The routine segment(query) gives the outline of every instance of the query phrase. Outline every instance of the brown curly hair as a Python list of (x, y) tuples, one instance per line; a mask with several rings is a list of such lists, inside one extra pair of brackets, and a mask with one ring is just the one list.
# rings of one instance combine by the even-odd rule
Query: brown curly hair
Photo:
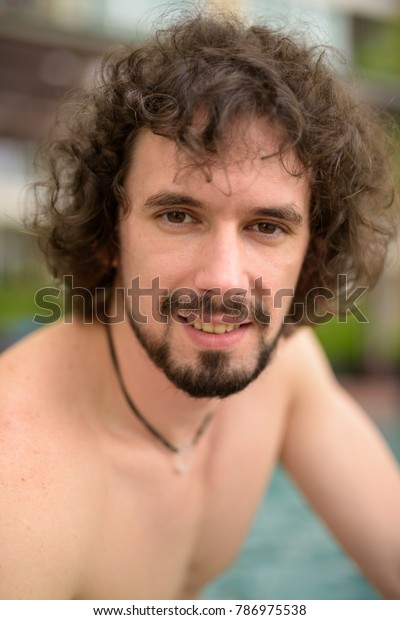
[[(216, 154), (233, 121), (242, 118), (260, 117), (274, 121), (285, 130), (280, 152), (293, 147), (311, 182), (311, 240), (296, 293), (296, 301), (304, 301), (306, 291), (323, 286), (335, 292), (339, 303), (346, 291), (337, 291), (337, 274), (346, 273), (348, 277), (348, 294), (357, 284), (372, 286), (382, 270), (389, 240), (394, 230), (392, 206), (394, 195), (386, 133), (374, 114), (354, 99), (347, 84), (333, 71), (326, 48), (308, 46), (301, 40), (265, 26), (249, 26), (233, 16), (197, 13), (159, 31), (149, 40), (134, 46), (115, 49), (103, 59), (95, 87), (75, 101), (66, 136), (49, 143), (46, 154), (48, 178), (35, 184), (37, 209), (33, 224), (53, 274), (60, 279), (65, 274), (73, 274), (74, 286), (85, 287), (93, 293), (97, 286), (112, 290), (115, 275), (113, 264), (118, 253), (117, 225), (120, 209), (128, 209), (124, 193), (124, 183), (136, 137), (143, 127), (169, 138), (200, 164)], [(206, 123), (198, 129), (193, 119), (199, 110), (206, 111)]]

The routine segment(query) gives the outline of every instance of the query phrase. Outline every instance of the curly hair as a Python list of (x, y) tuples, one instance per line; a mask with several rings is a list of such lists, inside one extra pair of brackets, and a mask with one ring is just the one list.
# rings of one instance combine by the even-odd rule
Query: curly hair
[[(73, 274), (74, 284), (94, 292), (97, 286), (112, 291), (115, 275), (114, 263), (118, 253), (118, 221), (121, 209), (129, 209), (124, 192), (124, 184), (137, 134), (144, 128), (175, 141), (179, 148), (201, 165), (210, 157), (216, 156), (233, 121), (239, 119), (266, 118), (285, 130), (280, 149), (281, 157), (287, 148), (295, 149), (298, 159), (311, 184), (311, 240), (294, 300), (304, 302), (306, 292), (317, 287), (326, 287), (336, 293), (335, 306), (341, 308), (342, 298), (358, 285), (372, 286), (382, 270), (389, 240), (393, 232), (394, 195), (387, 135), (376, 115), (356, 101), (345, 81), (333, 70), (325, 48), (307, 45), (302, 40), (266, 26), (249, 26), (233, 16), (197, 13), (159, 31), (150, 39), (133, 46), (114, 49), (104, 57), (95, 86), (75, 102), (65, 137), (52, 141), (46, 151), (47, 179), (36, 184), (37, 209), (33, 224), (54, 277)], [(337, 276), (343, 272), (348, 276), (348, 291), (337, 290)], [(194, 122), (199, 110), (205, 112), (206, 122), (200, 127)], [(307, 303), (314, 303), (312, 296), (307, 295)]]

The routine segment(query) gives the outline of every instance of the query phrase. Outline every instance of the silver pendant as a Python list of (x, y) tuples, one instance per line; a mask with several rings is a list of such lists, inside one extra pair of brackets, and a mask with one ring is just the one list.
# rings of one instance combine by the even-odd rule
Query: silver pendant
[(175, 457), (175, 469), (178, 474), (185, 475), (190, 470), (193, 447), (193, 444), (183, 446), (179, 447)]

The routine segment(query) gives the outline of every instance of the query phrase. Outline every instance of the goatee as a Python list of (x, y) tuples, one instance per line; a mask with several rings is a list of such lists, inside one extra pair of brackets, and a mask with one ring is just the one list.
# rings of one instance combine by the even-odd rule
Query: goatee
[[(281, 335), (281, 330), (271, 343), (266, 341), (267, 322), (262, 324), (256, 321), (256, 317), (261, 315), (260, 308), (251, 308), (249, 313), (253, 318), (252, 328), (258, 329), (259, 334), (258, 347), (255, 346), (256, 358), (251, 368), (232, 362), (232, 354), (228, 351), (198, 351), (198, 360), (196, 364), (179, 363), (173, 354), (168, 339), (169, 325), (165, 326), (166, 332), (163, 338), (156, 338), (146, 330), (146, 326), (135, 321), (127, 308), (127, 314), (131, 326), (139, 342), (151, 360), (166, 376), (176, 387), (194, 398), (224, 398), (241, 391), (257, 378), (269, 363)], [(169, 322), (177, 320), (178, 312), (177, 305), (170, 298), (162, 304), (161, 313), (168, 316)], [(221, 313), (221, 308), (213, 304), (213, 308), (207, 309), (209, 315)], [(265, 316), (265, 310), (262, 308), (262, 315)]]

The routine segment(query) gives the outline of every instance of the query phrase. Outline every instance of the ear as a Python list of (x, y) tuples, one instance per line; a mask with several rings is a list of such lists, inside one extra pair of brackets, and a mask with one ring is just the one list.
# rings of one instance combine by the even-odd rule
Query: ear
[(119, 263), (118, 248), (115, 248), (114, 256), (111, 261), (111, 249), (109, 250), (104, 248), (100, 248), (96, 253), (96, 256), (101, 265), (105, 268), (111, 268), (111, 267), (116, 269)]

